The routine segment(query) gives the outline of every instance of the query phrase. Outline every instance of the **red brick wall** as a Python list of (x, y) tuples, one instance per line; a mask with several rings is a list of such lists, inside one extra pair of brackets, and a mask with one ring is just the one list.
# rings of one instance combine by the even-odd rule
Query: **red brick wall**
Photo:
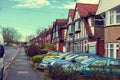
[(120, 26), (112, 26), (110, 27), (105, 27), (104, 29), (105, 33), (104, 31), (105, 35), (105, 39), (104, 37), (105, 41), (106, 42), (119, 42), (116, 40), (119, 36), (120, 38)]

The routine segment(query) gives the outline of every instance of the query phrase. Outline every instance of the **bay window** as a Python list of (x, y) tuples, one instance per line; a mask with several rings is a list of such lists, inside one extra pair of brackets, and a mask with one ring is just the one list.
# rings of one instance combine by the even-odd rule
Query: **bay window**
[(120, 23), (120, 10), (117, 10), (116, 13), (116, 22), (119, 23)]
[(119, 46), (118, 48), (118, 43), (106, 43), (106, 57), (114, 58), (118, 58), (118, 52)]
[(106, 12), (106, 24), (107, 26), (112, 25), (118, 25), (119, 24), (120, 26), (120, 10), (119, 9), (117, 10), (111, 10)]

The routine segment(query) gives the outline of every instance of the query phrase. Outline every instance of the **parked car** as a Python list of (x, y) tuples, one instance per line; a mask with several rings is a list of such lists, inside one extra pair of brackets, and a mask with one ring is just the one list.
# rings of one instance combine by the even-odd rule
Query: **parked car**
[(51, 54), (55, 51), (51, 51), (45, 54), (40, 55), (43, 57)]
[(40, 70), (41, 69), (48, 68), (50, 66), (48, 65), (53, 65), (56, 61), (61, 60), (63, 60), (70, 57), (74, 55), (73, 52), (66, 52), (68, 53), (64, 53), (64, 54), (57, 57), (45, 59), (43, 59), (39, 65)]
[(102, 58), (98, 57), (96, 58), (90, 58), (81, 62), (82, 63), (78, 66), (77, 71), (81, 71), (79, 72), (83, 75), (92, 75), (92, 73), (91, 68), (92, 66), (94, 71), (95, 67), (99, 67), (98, 68), (100, 67), (99, 72), (101, 71), (101, 74), (104, 68), (104, 73), (111, 74), (116, 75), (114, 76), (119, 76), (120, 78), (120, 60), (119, 59), (107, 58)]
[(63, 54), (63, 52), (51, 51), (53, 52), (50, 52), (45, 55), (44, 55), (43, 59), (45, 59), (54, 58), (59, 56)]
[[(90, 54), (81, 52), (77, 52), (75, 53), (76, 55), (69, 58), (67, 58), (64, 60), (60, 60), (56, 62), (55, 63), (53, 66), (63, 66), (63, 68), (67, 68), (69, 65), (73, 64), (74, 66), (75, 63), (79, 63), (84, 60), (89, 58), (96, 57), (100, 57), (94, 54)], [(50, 65), (50, 67), (51, 67), (51, 66)]]

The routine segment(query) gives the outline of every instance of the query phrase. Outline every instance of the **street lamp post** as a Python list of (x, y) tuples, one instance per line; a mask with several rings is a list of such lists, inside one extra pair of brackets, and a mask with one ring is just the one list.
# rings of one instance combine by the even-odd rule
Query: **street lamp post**
[(119, 60), (120, 58), (120, 37), (118, 38), (117, 39), (117, 40), (119, 44), (118, 56)]

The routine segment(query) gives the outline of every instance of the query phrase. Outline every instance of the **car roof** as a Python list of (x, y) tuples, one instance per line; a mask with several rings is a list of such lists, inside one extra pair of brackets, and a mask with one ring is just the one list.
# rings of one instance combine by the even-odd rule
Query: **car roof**
[(95, 59), (103, 59), (114, 60), (119, 60), (120, 62), (120, 59), (113, 58), (103, 57), (99, 57)]

